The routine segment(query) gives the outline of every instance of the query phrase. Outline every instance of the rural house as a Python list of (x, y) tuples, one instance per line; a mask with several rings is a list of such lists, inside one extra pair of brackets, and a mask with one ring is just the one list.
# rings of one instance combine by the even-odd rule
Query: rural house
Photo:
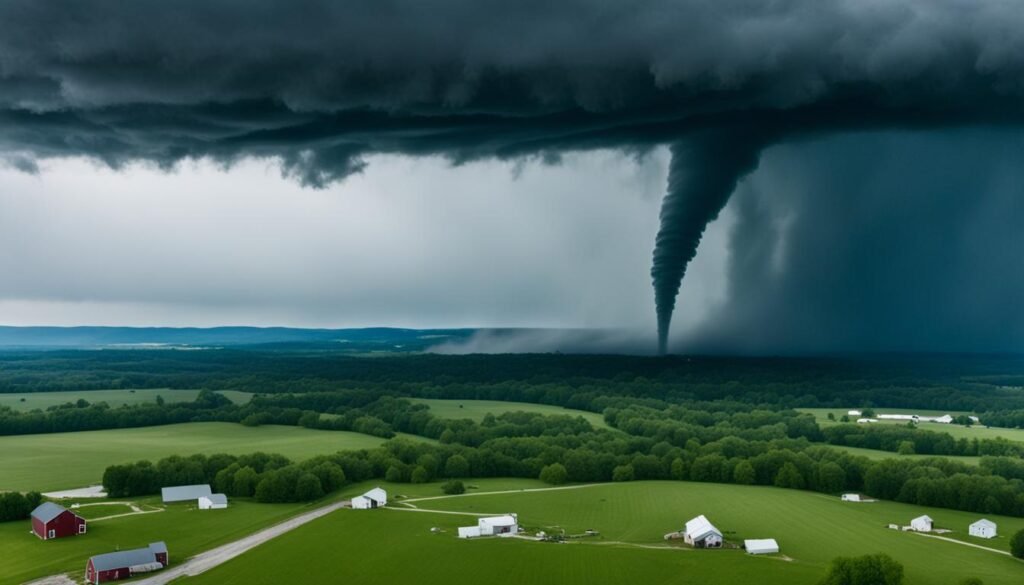
[(932, 531), (933, 525), (933, 521), (928, 515), (923, 515), (912, 520), (910, 525), (912, 530), (920, 532), (928, 532)]
[(684, 538), (685, 542), (697, 548), (718, 548), (722, 546), (723, 540), (722, 534), (703, 514), (685, 523)]
[(969, 525), (969, 535), (972, 536), (989, 539), (997, 536), (997, 524), (986, 519), (981, 519)]
[(765, 554), (775, 554), (779, 552), (779, 545), (775, 539), (750, 539), (744, 541), (744, 547), (748, 554), (756, 555)]
[(386, 506), (387, 502), (387, 494), (385, 490), (379, 487), (375, 487), (362, 495), (354, 497), (351, 502), (352, 509), (372, 509)]
[(89, 583), (97, 584), (109, 581), (125, 579), (141, 574), (163, 569), (168, 565), (168, 553), (166, 545), (162, 542), (152, 543), (145, 548), (102, 554), (91, 557), (87, 563), (86, 572), (86, 579)]
[(194, 485), (167, 487), (161, 489), (163, 504), (189, 501), (198, 501), (199, 498), (212, 495), (211, 487), (207, 484), (201, 485)]
[(226, 495), (221, 493), (213, 494), (207, 496), (202, 496), (198, 498), (198, 506), (200, 510), (215, 509), (226, 509), (228, 506), (228, 500)]
[(86, 520), (61, 506), (51, 502), (45, 502), (34, 509), (31, 513), (32, 531), (40, 538), (45, 540), (81, 534), (85, 534), (87, 530)]
[(479, 518), (477, 526), (461, 527), (458, 528), (458, 534), (459, 538), (473, 538), (483, 536), (501, 536), (503, 537), (516, 535), (519, 531), (517, 516), (515, 513), (501, 516)]

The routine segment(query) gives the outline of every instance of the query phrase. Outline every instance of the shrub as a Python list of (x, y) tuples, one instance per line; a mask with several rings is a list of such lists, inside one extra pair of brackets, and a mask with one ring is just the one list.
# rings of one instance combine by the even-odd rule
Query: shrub
[(632, 481), (634, 478), (634, 469), (632, 465), (620, 465), (613, 468), (612, 480), (617, 482)]
[(456, 480), (451, 480), (446, 482), (442, 485), (442, 489), (443, 493), (450, 495), (456, 495), (465, 493), (466, 489), (462, 481)]
[(903, 568), (901, 564), (885, 554), (878, 554), (855, 557), (840, 557), (833, 560), (830, 565), (828, 572), (820, 585), (901, 585), (903, 581)]
[(539, 479), (544, 482), (553, 485), (559, 485), (565, 483), (569, 477), (566, 469), (560, 462), (545, 466), (539, 474)]
[(1010, 542), (1011, 553), (1014, 557), (1024, 559), (1024, 528), (1015, 533)]

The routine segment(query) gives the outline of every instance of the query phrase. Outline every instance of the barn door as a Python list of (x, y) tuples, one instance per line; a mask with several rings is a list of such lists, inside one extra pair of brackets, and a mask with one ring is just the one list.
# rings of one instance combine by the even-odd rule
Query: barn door
[(53, 529), (49, 529), (48, 532), (48, 538), (55, 538), (55, 530)]

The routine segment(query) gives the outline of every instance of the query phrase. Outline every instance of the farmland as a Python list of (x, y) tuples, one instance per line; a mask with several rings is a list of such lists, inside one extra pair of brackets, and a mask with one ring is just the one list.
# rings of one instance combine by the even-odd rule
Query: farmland
[[(905, 460), (926, 459), (934, 456), (930, 455), (912, 454), (901, 455), (893, 452), (840, 445), (830, 445), (830, 448), (841, 450), (849, 453), (853, 455), (862, 456), (872, 460), (878, 460), (894, 458), (898, 458)], [(978, 465), (981, 457), (973, 456), (943, 456), (943, 458), (953, 460), (972, 465)]]
[[(0, 523), (0, 550), (4, 551), (4, 565), (0, 570), (0, 584), (7, 585), (66, 571), (77, 577), (84, 569), (87, 559), (95, 554), (144, 545), (162, 539), (168, 546), (173, 563), (213, 547), (234, 540), (307, 509), (305, 504), (259, 504), (235, 499), (228, 509), (206, 512), (196, 510), (194, 506), (179, 504), (166, 507), (165, 511), (107, 519), (89, 523), (87, 535), (43, 541), (29, 533), (28, 521)], [(161, 508), (159, 497), (137, 500), (146, 508)], [(125, 506), (98, 506), (113, 514), (129, 512)]]
[(465, 418), (480, 422), (489, 413), (496, 416), (508, 412), (521, 411), (545, 415), (580, 416), (586, 419), (595, 428), (609, 428), (602, 415), (597, 413), (548, 405), (518, 402), (508, 402), (489, 400), (417, 399), (413, 402), (427, 404), (434, 415), (440, 418), (454, 419)]
[[(0, 406), (7, 406), (20, 411), (26, 411), (36, 409), (44, 410), (50, 407), (83, 399), (91, 403), (105, 402), (113, 407), (149, 403), (155, 403), (158, 395), (169, 403), (193, 401), (199, 393), (199, 390), (165, 389), (105, 390), (54, 392), (35, 392), (0, 394)], [(251, 393), (236, 391), (222, 391), (221, 393), (237, 404), (247, 403), (251, 397)]]
[[(722, 585), (745, 582), (811, 584), (818, 581), (831, 557), (884, 551), (905, 565), (908, 585), (952, 585), (969, 576), (978, 576), (988, 585), (1011, 585), (1024, 578), (1024, 564), (1004, 555), (885, 528), (888, 523), (907, 523), (912, 517), (928, 512), (939, 526), (962, 532), (979, 515), (885, 502), (869, 504), (844, 504), (835, 497), (774, 488), (679, 482), (634, 482), (558, 490), (453, 497), (412, 502), (417, 507), (475, 514), (517, 512), (525, 529), (577, 534), (591, 528), (602, 536), (564, 546), (517, 540), (459, 541), (454, 535), (456, 526), (474, 522), (473, 517), (392, 510), (373, 512), (341, 511), (316, 521), (201, 576), (184, 581), (198, 585), (284, 582), (293, 568), (274, 559), (303, 558), (306, 578), (313, 583), (349, 578), (364, 583), (394, 583), (413, 578), (427, 584), (458, 582), (460, 575), (494, 573), (511, 582), (606, 583), (632, 582), (677, 583), (682, 573), (699, 582)], [(750, 557), (737, 550), (695, 551), (664, 543), (661, 535), (680, 529), (687, 519), (703, 512), (723, 530), (728, 541), (760, 537), (776, 537), (788, 562), (780, 562), (779, 557)], [(990, 541), (969, 539), (984, 546), (1007, 550), (1007, 534), (1024, 527), (1024, 520), (993, 516), (1004, 536)], [(331, 551), (359, 547), (360, 555), (336, 555)], [(362, 546), (368, 542), (387, 542), (387, 546)], [(444, 529), (439, 535), (430, 533), (432, 526)]]
[[(919, 429), (949, 434), (957, 439), (963, 438), (970, 439), (989, 439), (1002, 438), (1012, 441), (1024, 443), (1024, 429), (1016, 429), (989, 427), (982, 425), (974, 425), (970, 427), (952, 424), (929, 423), (925, 422), (918, 425)], [(797, 410), (813, 414), (818, 424), (824, 427), (842, 423), (829, 420), (826, 415), (831, 412), (837, 419), (849, 409), (834, 409), (808, 408)], [(955, 416), (959, 414), (968, 414), (956, 411), (944, 411), (882, 408), (876, 409), (876, 413), (903, 414), (917, 414), (931, 416), (940, 416), (947, 413)], [(889, 420), (881, 420), (875, 424), (886, 425), (906, 425), (907, 421)]]
[(297, 460), (340, 450), (371, 448), (383, 443), (383, 439), (353, 432), (312, 430), (299, 427), (269, 425), (257, 427), (247, 427), (239, 424), (210, 422), (111, 430), (0, 437), (0, 490), (31, 490), (44, 491), (73, 488), (98, 483), (107, 465), (131, 462), (142, 459), (157, 459), (171, 455), (187, 455), (195, 453), (217, 453), (240, 454), (261, 451), (278, 453)]

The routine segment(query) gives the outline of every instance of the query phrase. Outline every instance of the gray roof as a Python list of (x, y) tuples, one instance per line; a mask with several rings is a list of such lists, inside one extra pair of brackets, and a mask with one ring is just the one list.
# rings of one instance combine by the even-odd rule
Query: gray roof
[(31, 514), (32, 518), (38, 519), (45, 524), (49, 522), (67, 510), (64, 507), (51, 502), (46, 502), (41, 504), (33, 510)]
[(166, 545), (162, 542), (151, 544), (146, 548), (102, 554), (91, 557), (93, 568), (97, 571), (103, 571), (124, 568), (149, 563), (156, 562), (156, 553), (160, 552), (167, 553)]
[(207, 484), (201, 485), (193, 485), (169, 487), (162, 488), (162, 499), (164, 503), (177, 502), (192, 500), (198, 500), (199, 497), (206, 496), (210, 496), (212, 492), (211, 487)]
[(226, 495), (222, 493), (216, 493), (209, 496), (204, 496), (213, 504), (227, 504), (228, 500)]

